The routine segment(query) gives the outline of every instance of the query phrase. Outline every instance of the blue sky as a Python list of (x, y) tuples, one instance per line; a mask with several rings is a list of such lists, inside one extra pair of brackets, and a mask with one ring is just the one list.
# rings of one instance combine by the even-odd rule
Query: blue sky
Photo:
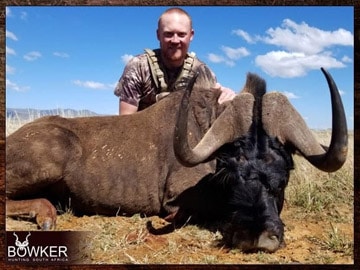
[[(195, 33), (190, 49), (213, 70), (221, 84), (238, 92), (244, 84), (247, 72), (254, 72), (266, 79), (268, 91), (279, 91), (286, 94), (311, 128), (322, 129), (331, 127), (331, 115), (329, 91), (325, 79), (320, 70), (321, 66), (325, 67), (333, 76), (342, 95), (347, 117), (349, 129), (353, 129), (354, 91), (354, 14), (353, 7), (183, 7), (192, 16)], [(156, 30), (158, 17), (167, 7), (11, 7), (6, 7), (6, 106), (10, 108), (60, 109), (88, 109), (100, 114), (118, 114), (118, 99), (113, 93), (114, 88), (123, 71), (125, 64), (132, 56), (143, 52), (143, 48), (157, 48)]]

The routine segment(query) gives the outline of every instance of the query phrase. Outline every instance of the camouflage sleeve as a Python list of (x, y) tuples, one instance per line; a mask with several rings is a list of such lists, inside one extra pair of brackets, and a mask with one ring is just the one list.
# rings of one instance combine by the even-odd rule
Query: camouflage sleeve
[(139, 106), (139, 101), (143, 94), (144, 86), (149, 75), (146, 74), (147, 65), (147, 61), (146, 56), (142, 55), (135, 57), (131, 59), (125, 67), (123, 73), (118, 82), (115, 88), (114, 93), (116, 96), (120, 97), (120, 100), (135, 106)]

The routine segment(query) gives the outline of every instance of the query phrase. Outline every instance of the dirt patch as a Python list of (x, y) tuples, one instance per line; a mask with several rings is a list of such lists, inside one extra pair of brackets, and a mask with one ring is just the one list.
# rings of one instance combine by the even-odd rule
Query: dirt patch
[[(146, 229), (146, 222), (151, 220), (155, 227), (165, 226), (167, 222), (157, 217), (142, 218), (138, 215), (131, 217), (113, 217), (91, 216), (76, 217), (69, 213), (64, 214), (58, 217), (57, 230), (68, 231), (90, 231), (94, 233), (91, 239), (87, 239), (89, 249), (83, 263), (127, 264), (162, 264), (166, 263), (173, 264), (259, 264), (277, 263), (298, 264), (353, 264), (353, 221), (350, 210), (345, 206), (341, 209), (335, 209), (341, 212), (347, 217), (338, 222), (329, 222), (328, 213), (308, 214), (301, 213), (301, 209), (285, 205), (282, 218), (286, 226), (285, 231), (286, 246), (272, 254), (261, 253), (245, 254), (238, 250), (226, 248), (220, 245), (221, 233), (213, 233), (195, 226), (186, 226), (169, 234), (157, 236), (150, 234)], [(7, 230), (37, 230), (37, 226), (33, 222), (22, 221), (6, 218)]]

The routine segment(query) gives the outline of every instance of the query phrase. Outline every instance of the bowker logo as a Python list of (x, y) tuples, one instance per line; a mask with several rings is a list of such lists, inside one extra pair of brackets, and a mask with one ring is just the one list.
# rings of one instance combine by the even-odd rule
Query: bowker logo
[(19, 240), (19, 235), (13, 231), (14, 245), (7, 245), (7, 261), (10, 262), (68, 262), (68, 250), (67, 246), (63, 245), (44, 245), (36, 244), (30, 245), (30, 240), (31, 232), (29, 232), (24, 239), (24, 241)]

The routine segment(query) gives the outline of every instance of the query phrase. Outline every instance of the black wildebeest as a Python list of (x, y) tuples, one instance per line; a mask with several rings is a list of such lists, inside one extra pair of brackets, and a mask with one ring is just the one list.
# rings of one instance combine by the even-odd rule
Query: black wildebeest
[[(132, 115), (67, 119), (55, 116), (42, 118), (24, 126), (7, 138), (7, 160), (6, 173), (7, 215), (27, 214), (35, 217), (41, 229), (50, 229), (56, 222), (56, 210), (50, 202), (71, 198), (71, 207), (77, 213), (114, 215), (118, 213), (155, 215), (171, 217), (177, 222), (182, 222), (185, 216), (192, 215), (197, 223), (210, 222), (221, 224), (224, 240), (245, 250), (262, 249), (272, 252), (281, 247), (283, 236), (283, 225), (279, 217), (284, 197), (284, 191), (292, 164), (291, 155), (296, 149), (312, 164), (323, 171), (334, 171), (341, 167), (346, 158), (347, 144), (347, 131), (344, 110), (335, 84), (329, 74), (323, 70), (329, 84), (332, 99), (333, 125), (332, 139), (329, 148), (321, 146), (315, 139), (301, 117), (284, 96), (278, 93), (265, 93), (265, 82), (256, 75), (249, 74), (243, 91), (232, 100), (220, 106), (217, 102), (219, 91), (209, 89), (214, 83), (207, 74), (201, 74), (194, 84), (189, 82), (187, 91), (176, 91), (148, 109)], [(210, 208), (200, 206), (211, 201), (212, 196), (219, 201), (212, 203)]]

